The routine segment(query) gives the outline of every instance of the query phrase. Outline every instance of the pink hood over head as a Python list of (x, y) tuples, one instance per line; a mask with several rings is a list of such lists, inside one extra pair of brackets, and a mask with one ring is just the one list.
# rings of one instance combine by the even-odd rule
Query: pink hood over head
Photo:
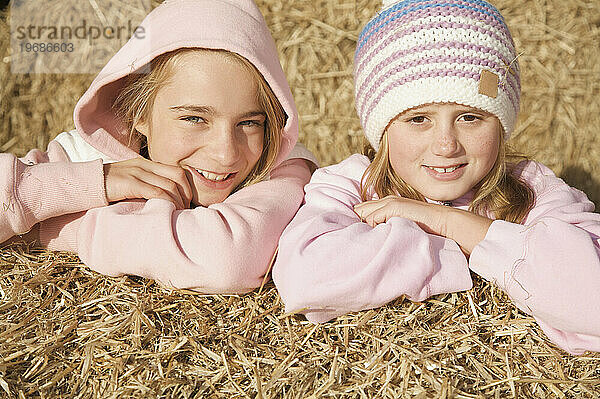
[(142, 23), (143, 33), (135, 34), (107, 63), (78, 102), (74, 111), (74, 121), (77, 130), (90, 145), (116, 160), (124, 160), (138, 156), (139, 149), (129, 142), (129, 132), (126, 126), (115, 114), (112, 105), (124, 83), (124, 77), (135, 71), (140, 71), (153, 59), (161, 54), (181, 48), (193, 47), (226, 50), (237, 53), (247, 59), (259, 70), (274, 92), (287, 114), (287, 120), (282, 136), (281, 148), (276, 161), (276, 165), (284, 161), (296, 143), (298, 136), (298, 119), (297, 110), (287, 80), (280, 64), (275, 43), (260, 11), (252, 0), (167, 0), (148, 14)]

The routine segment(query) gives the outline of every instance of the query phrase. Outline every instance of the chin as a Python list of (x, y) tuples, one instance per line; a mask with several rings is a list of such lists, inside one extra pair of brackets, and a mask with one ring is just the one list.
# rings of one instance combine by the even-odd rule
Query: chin
[(433, 192), (428, 194), (431, 194), (429, 195), (422, 193), (426, 198), (427, 198), (434, 201), (453, 201), (460, 198), (467, 193), (456, 192), (452, 193), (453, 192)]

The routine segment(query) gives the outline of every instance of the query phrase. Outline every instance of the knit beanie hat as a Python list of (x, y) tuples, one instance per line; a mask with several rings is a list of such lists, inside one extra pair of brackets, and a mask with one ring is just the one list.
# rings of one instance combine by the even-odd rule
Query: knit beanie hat
[(366, 136), (373, 147), (377, 150), (385, 128), (399, 113), (421, 105), (433, 103), (456, 103), (477, 108), (495, 115), (501, 122), (507, 140), (514, 129), (520, 102), (520, 72), (513, 40), (501, 14), (495, 7), (483, 0), (414, 0), (394, 1), (384, 0), (382, 10), (368, 22), (359, 36), (354, 61), (355, 95), (357, 111)]

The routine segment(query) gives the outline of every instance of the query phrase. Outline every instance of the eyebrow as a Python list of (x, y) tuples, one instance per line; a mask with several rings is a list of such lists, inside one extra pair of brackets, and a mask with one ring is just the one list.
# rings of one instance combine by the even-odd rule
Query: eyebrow
[(168, 108), (172, 111), (184, 111), (201, 113), (210, 114), (214, 114), (216, 113), (214, 108), (209, 106), (187, 105), (180, 105), (176, 106), (172, 106)]
[[(179, 111), (183, 111), (200, 113), (212, 115), (218, 114), (214, 107), (209, 106), (189, 105), (179, 105), (177, 106), (173, 106), (169, 107), (170, 110), (175, 112)], [(238, 116), (240, 118), (244, 118), (258, 116), (264, 116), (266, 119), (266, 112), (257, 110), (255, 111), (250, 111)]]
[(257, 116), (264, 116), (266, 119), (266, 113), (263, 111), (250, 111), (241, 115), (240, 114), (240, 118), (245, 118)]

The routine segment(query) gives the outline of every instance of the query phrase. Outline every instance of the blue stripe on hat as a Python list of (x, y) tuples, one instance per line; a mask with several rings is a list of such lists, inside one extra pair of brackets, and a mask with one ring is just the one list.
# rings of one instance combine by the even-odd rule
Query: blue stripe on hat
[[(356, 51), (357, 52), (363, 47), (370, 37), (388, 24), (405, 15), (418, 10), (436, 7), (443, 7), (448, 6), (462, 9), (466, 9), (480, 12), (492, 17), (502, 24), (506, 26), (504, 19), (497, 9), (487, 2), (479, 0), (462, 0), (474, 4), (473, 6), (469, 6), (460, 4), (449, 3), (421, 4), (406, 10), (399, 13), (367, 35), (366, 32), (376, 24), (382, 21), (390, 14), (402, 8), (412, 4), (416, 4), (426, 2), (431, 0), (406, 0), (398, 3), (379, 14), (364, 27), (359, 36)], [(484, 8), (477, 7), (478, 5)]]

